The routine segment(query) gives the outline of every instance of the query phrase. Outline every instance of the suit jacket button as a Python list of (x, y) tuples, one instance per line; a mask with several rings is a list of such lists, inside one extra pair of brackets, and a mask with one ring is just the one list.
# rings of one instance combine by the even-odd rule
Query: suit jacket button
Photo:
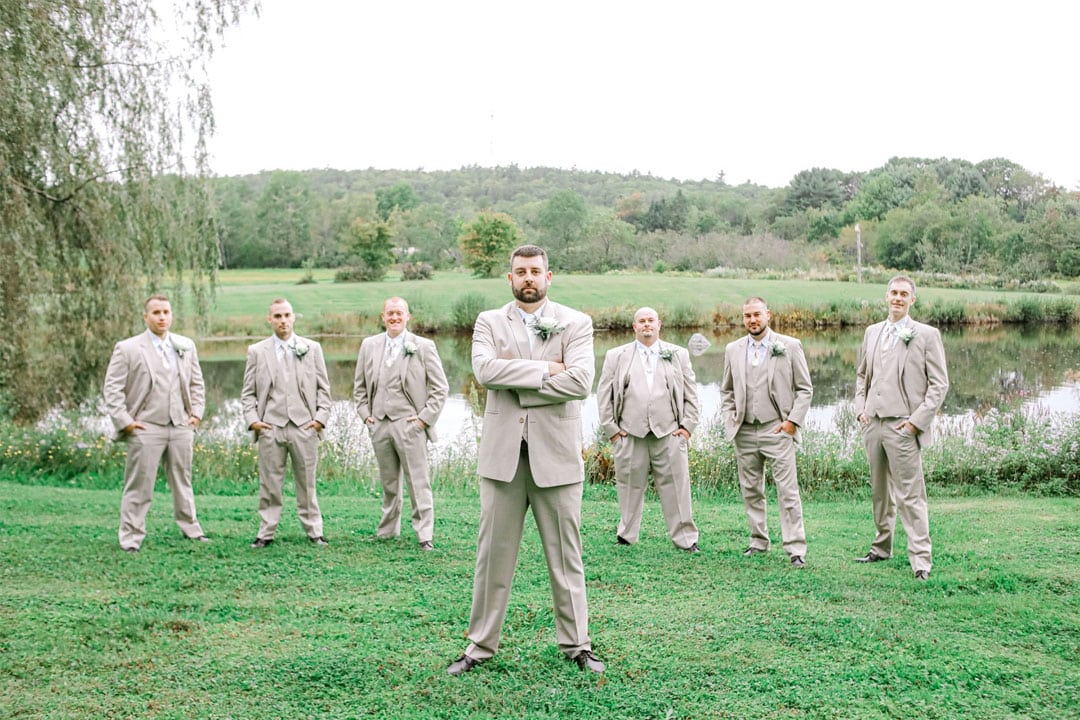
[(523, 423), (525, 422), (525, 418), (524, 417), (520, 417), (519, 419), (519, 423)]

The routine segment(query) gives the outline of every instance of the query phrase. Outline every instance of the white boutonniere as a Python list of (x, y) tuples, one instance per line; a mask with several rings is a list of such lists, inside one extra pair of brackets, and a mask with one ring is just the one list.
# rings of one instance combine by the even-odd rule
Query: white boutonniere
[(782, 342), (778, 341), (771, 342), (771, 356), (782, 356), (786, 354), (787, 350), (786, 346)]
[(908, 345), (917, 334), (917, 330), (911, 326), (907, 326), (899, 329), (897, 332), (897, 336), (899, 340), (903, 341), (905, 345)]
[(173, 336), (170, 341), (176, 354), (181, 358), (189, 351), (194, 350), (194, 345), (186, 341)]
[(566, 329), (566, 325), (551, 317), (539, 317), (531, 327), (532, 331), (539, 336), (542, 341), (546, 341), (551, 336), (562, 332)]
[(415, 355), (417, 352), (418, 348), (416, 344), (410, 341), (408, 341), (403, 343), (402, 348), (403, 353), (407, 357)]
[(298, 342), (293, 345), (292, 349), (295, 355), (298, 360), (303, 358), (310, 350), (310, 346), (306, 343), (302, 342)]
[(662, 348), (657, 352), (660, 358), (666, 361), (671, 362), (674, 356), (674, 351), (669, 348)]

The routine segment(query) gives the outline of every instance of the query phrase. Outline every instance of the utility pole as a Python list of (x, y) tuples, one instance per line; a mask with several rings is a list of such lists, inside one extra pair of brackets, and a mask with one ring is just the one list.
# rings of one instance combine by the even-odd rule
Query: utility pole
[(856, 238), (857, 260), (857, 283), (862, 284), (862, 253), (861, 230), (860, 226), (857, 222), (854, 227)]

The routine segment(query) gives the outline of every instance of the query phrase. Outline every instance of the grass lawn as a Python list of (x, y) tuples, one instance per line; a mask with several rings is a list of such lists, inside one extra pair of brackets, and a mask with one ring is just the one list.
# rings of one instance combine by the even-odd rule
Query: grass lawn
[(695, 504), (704, 552), (693, 557), (674, 550), (664, 536), (657, 502), (647, 502), (642, 542), (630, 549), (613, 544), (617, 507), (612, 487), (587, 487), (583, 526), (594, 650), (609, 664), (603, 678), (582, 674), (556, 648), (546, 571), (531, 520), (526, 534), (500, 651), (493, 660), (459, 679), (446, 676), (445, 665), (465, 648), (477, 527), (477, 498), (471, 490), (436, 491), (436, 552), (422, 554), (408, 531), (400, 541), (374, 541), (380, 501), (370, 492), (323, 498), (329, 548), (309, 546), (288, 506), (275, 545), (258, 552), (247, 547), (257, 529), (256, 498), (199, 496), (200, 520), (215, 542), (203, 545), (184, 541), (171, 521), (168, 495), (156, 495), (143, 552), (126, 556), (115, 545), (119, 492), (0, 484), (0, 717), (9, 718), (1042, 718), (1080, 718), (1080, 500), (1055, 498), (930, 498), (936, 564), (929, 583), (916, 583), (903, 556), (868, 567), (853, 563), (872, 539), (869, 499), (806, 503), (809, 567), (792, 571), (778, 543), (770, 554), (745, 560), (746, 518), (738, 501), (704, 500)]
[[(210, 321), (211, 335), (262, 334), (266, 329), (265, 314), (271, 300), (285, 295), (304, 318), (297, 327), (299, 332), (315, 333), (321, 330), (359, 332), (362, 321), (376, 319), (386, 298), (397, 294), (409, 300), (414, 322), (444, 324), (450, 318), (453, 303), (470, 292), (484, 297), (483, 308), (497, 307), (512, 300), (505, 277), (478, 280), (463, 272), (439, 272), (433, 280), (402, 281), (394, 279), (373, 283), (332, 283), (333, 270), (314, 271), (317, 283), (296, 285), (304, 270), (227, 270), (221, 273)], [(884, 315), (884, 284), (859, 284), (829, 281), (729, 279), (670, 274), (556, 275), (549, 295), (554, 300), (591, 313), (609, 313), (623, 308), (628, 326), (633, 310), (644, 305), (654, 306), (664, 314), (708, 318), (718, 309), (736, 323), (742, 301), (753, 294), (765, 297), (774, 310), (825, 307), (835, 303), (881, 302)], [(954, 302), (970, 304), (1003, 302), (1021, 296), (1015, 292), (926, 288), (918, 290), (920, 303)]]

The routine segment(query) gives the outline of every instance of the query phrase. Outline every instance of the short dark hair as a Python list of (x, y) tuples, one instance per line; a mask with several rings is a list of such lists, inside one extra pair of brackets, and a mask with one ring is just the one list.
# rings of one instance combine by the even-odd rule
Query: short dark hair
[(908, 276), (900, 274), (895, 276), (890, 279), (887, 285), (887, 289), (891, 287), (896, 282), (905, 282), (909, 284), (912, 290), (912, 294), (916, 295), (916, 285), (914, 280)]
[(158, 301), (171, 302), (168, 297), (163, 294), (157, 293), (147, 298), (144, 304), (144, 309), (145, 311), (151, 301)]
[(527, 244), (517, 247), (512, 253), (510, 257), (511, 266), (515, 257), (542, 257), (545, 270), (548, 270), (548, 257), (546, 251), (537, 245)]

